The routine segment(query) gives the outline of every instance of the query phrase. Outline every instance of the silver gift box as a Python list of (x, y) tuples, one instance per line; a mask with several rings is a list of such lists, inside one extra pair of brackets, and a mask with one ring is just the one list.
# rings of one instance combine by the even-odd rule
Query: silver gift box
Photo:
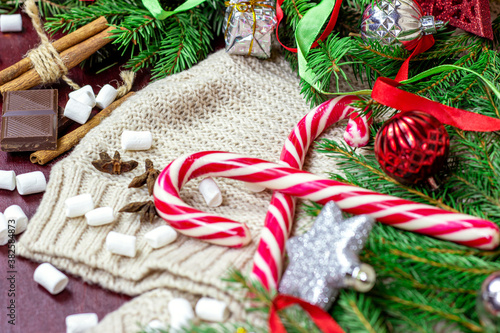
[(230, 54), (239, 55), (249, 55), (261, 58), (269, 58), (271, 54), (271, 38), (276, 24), (275, 1), (231, 1), (226, 3), (227, 7), (224, 21), (226, 52)]

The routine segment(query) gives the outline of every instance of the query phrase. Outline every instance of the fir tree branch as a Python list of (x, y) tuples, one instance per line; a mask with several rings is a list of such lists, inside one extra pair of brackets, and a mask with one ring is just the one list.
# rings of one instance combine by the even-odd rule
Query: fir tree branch
[(354, 151), (349, 149), (344, 145), (341, 145), (334, 141), (326, 139), (324, 139), (319, 144), (316, 150), (321, 153), (332, 154), (331, 157), (343, 157), (344, 161), (348, 161), (351, 165), (354, 164), (360, 166), (377, 177), (376, 178), (384, 180), (395, 185), (411, 194), (419, 197), (428, 203), (452, 212), (457, 212), (457, 210), (443, 203), (441, 199), (436, 199), (431, 197), (427, 194), (415, 188), (403, 185), (381, 171), (379, 167), (377, 167), (373, 161), (369, 163), (368, 159), (359, 154), (354, 153)]
[(136, 56), (131, 57), (131, 59), (127, 62), (126, 66), (134, 71), (137, 71), (143, 68), (148, 67), (157, 62), (158, 55), (160, 48), (160, 44), (154, 43), (149, 46), (147, 50), (140, 51)]
[(353, 291), (341, 290), (337, 303), (333, 310), (332, 315), (337, 321), (347, 332), (358, 333), (364, 332), (369, 333), (383, 333), (387, 332), (383, 319), (381, 310), (373, 304), (372, 299), (364, 294), (357, 293)]
[(474, 332), (484, 332), (484, 328), (464, 319), (457, 315), (450, 314), (435, 308), (431, 306), (422, 304), (415, 302), (409, 301), (395, 296), (389, 295), (378, 295), (378, 296), (408, 307), (439, 315), (441, 317), (451, 321), (456, 322)]
[(489, 269), (465, 268), (454, 265), (446, 264), (439, 262), (434, 261), (414, 255), (409, 254), (399, 250), (392, 249), (390, 253), (400, 257), (407, 258), (417, 262), (425, 263), (426, 264), (435, 267), (445, 268), (449, 270), (460, 272), (466, 272), (472, 274), (483, 275), (487, 275), (492, 273), (498, 270), (497, 267)]
[[(438, 86), (438, 85), (448, 81), (447, 80), (454, 74), (459, 70), (453, 70), (447, 73), (438, 80), (427, 86), (423, 88), (416, 92), (416, 94), (421, 95), (427, 91)], [(466, 56), (466, 58), (461, 61), (456, 65), (458, 66), (462, 66), (468, 62), (472, 61), (476, 59), (476, 55), (473, 51)]]
[[(190, 11), (178, 14), (170, 20), (169, 24), (166, 28), (165, 37), (161, 42), (161, 46), (158, 52), (159, 61), (157, 62), (153, 71), (153, 78), (158, 79), (181, 71), (192, 66), (202, 59), (206, 57), (211, 47), (210, 43), (213, 37), (208, 25), (206, 18), (201, 15), (196, 15), (198, 19), (196, 26), (191, 18), (190, 12), (199, 12), (199, 9), (194, 9)], [(202, 31), (203, 35), (199, 32)]]
[(373, 333), (378, 333), (373, 328), (357, 306), (355, 302), (353, 300), (349, 300), (349, 304), (353, 311), (362, 323), (368, 332)]

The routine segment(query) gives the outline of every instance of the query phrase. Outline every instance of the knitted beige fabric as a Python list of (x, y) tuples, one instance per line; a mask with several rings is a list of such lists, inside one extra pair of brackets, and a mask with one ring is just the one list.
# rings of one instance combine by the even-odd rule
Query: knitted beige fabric
[[(65, 271), (114, 291), (136, 296), (159, 288), (163, 291), (148, 293), (104, 320), (98, 330), (104, 332), (137, 332), (136, 322), (147, 324), (150, 319), (149, 308), (164, 309), (172, 291), (213, 297), (229, 302), (233, 320), (247, 319), (239, 302), (241, 295), (227, 289), (221, 280), (231, 266), (249, 273), (271, 194), (270, 190), (256, 194), (247, 190), (243, 183), (226, 179), (217, 179), (222, 191), (224, 199), (221, 207), (209, 209), (197, 189), (198, 179), (188, 183), (181, 192), (183, 199), (193, 206), (247, 223), (252, 234), (253, 243), (241, 249), (229, 249), (181, 236), (171, 245), (155, 250), (145, 243), (144, 234), (150, 230), (165, 223), (160, 218), (154, 224), (140, 224), (136, 214), (118, 213), (115, 223), (98, 227), (87, 226), (84, 218), (65, 218), (64, 199), (83, 193), (91, 193), (96, 207), (110, 206), (117, 211), (127, 203), (150, 199), (145, 188), (131, 189), (127, 187), (132, 178), (144, 172), (144, 160), (149, 157), (160, 171), (172, 160), (183, 154), (207, 150), (223, 150), (277, 162), (285, 139), (294, 126), (310, 109), (300, 95), (299, 80), (280, 55), (265, 61), (249, 57), (230, 56), (221, 50), (191, 69), (151, 84), (122, 105), (84, 138), (71, 154), (53, 167), (47, 189), (40, 206), (19, 243), (19, 254), (37, 261), (48, 261)], [(137, 169), (121, 175), (111, 175), (99, 172), (91, 164), (102, 150), (111, 154), (116, 150), (120, 151), (124, 160), (135, 159), (141, 164)], [(135, 259), (112, 254), (105, 249), (105, 236), (112, 230), (118, 232), (137, 236), (137, 254)], [(133, 152), (121, 150), (120, 137), (123, 130), (151, 131), (154, 139), (151, 150)], [(318, 174), (336, 170), (333, 160), (313, 152), (308, 157), (305, 169)], [(342, 124), (329, 130), (326, 135), (340, 138), (346, 125)], [(302, 216), (295, 226), (310, 222), (309, 218)], [(162, 314), (161, 320), (169, 320), (166, 311), (155, 311)]]

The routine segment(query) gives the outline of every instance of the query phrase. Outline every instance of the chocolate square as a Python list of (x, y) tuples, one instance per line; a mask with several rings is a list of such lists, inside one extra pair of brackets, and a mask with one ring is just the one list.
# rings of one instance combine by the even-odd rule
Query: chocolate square
[(4, 95), (4, 102), (2, 110), (2, 119), (0, 141), (0, 149), (7, 152), (20, 151), (34, 151), (42, 149), (53, 150), (57, 148), (58, 114), (58, 91), (54, 89), (48, 89), (44, 90), (30, 90), (6, 92)]

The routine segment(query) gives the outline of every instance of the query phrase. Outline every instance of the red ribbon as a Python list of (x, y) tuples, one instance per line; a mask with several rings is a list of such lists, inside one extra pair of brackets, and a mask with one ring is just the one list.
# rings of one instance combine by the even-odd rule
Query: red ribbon
[(405, 60), (400, 69), (395, 79), (397, 82), (403, 81), (408, 79), (409, 65), (411, 59), (420, 54), (426, 51), (434, 45), (435, 41), (432, 35), (424, 35), (417, 40), (406, 42), (402, 42), (406, 49), (409, 50), (413, 49), (413, 51), (409, 57)]
[[(319, 45), (318, 42), (319, 40), (324, 41), (330, 34), (332, 32), (337, 20), (341, 5), (342, 0), (336, 0), (330, 19), (324, 31), (316, 41), (312, 44), (311, 48), (315, 48)], [(285, 0), (278, 0), (276, 7), (276, 14), (277, 20), (276, 33), (277, 39), (282, 46), (287, 50), (294, 53), (297, 53), (297, 48), (291, 48), (284, 45), (279, 38), (279, 33), (278, 35), (279, 27), (280, 23), (284, 16), (281, 6)]]
[(309, 303), (301, 299), (291, 296), (282, 294), (278, 294), (274, 299), (270, 308), (269, 317), (269, 327), (271, 333), (285, 333), (287, 332), (282, 323), (278, 315), (278, 311), (293, 305), (297, 304), (308, 313), (313, 321), (319, 329), (326, 333), (345, 333), (342, 328), (338, 325), (330, 315), (320, 308)]
[(448, 106), (402, 90), (397, 88), (401, 84), (389, 78), (379, 77), (374, 85), (371, 97), (376, 101), (384, 105), (403, 111), (411, 111), (418, 110), (426, 112), (434, 116), (442, 123), (453, 126), (466, 131), (475, 131), (488, 132), (500, 130), (500, 119), (494, 118), (464, 110)]
[[(426, 51), (434, 45), (435, 41), (433, 35), (424, 35), (419, 38), (415, 40), (403, 42), (402, 43), (407, 50), (411, 50), (414, 49), (410, 56), (405, 60), (397, 74), (395, 80), (399, 82), (403, 81), (408, 79), (409, 65), (411, 59), (420, 54)], [(415, 2), (421, 13), (424, 13), (419, 3)]]

